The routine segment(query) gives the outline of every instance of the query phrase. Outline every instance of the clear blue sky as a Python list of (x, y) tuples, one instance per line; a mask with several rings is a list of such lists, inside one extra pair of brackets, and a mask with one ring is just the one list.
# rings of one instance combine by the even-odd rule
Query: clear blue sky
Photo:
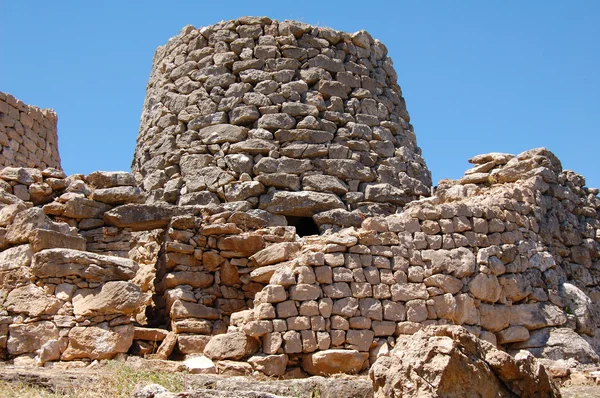
[(89, 173), (95, 170), (129, 170), (135, 144), (144, 96), (154, 50), (189, 24), (199, 27), (245, 15), (265, 15), (278, 20), (293, 19), (350, 32), (365, 29), (385, 44), (394, 62), (417, 136), (435, 183), (441, 178), (459, 178), (468, 167), (467, 158), (490, 151), (516, 153), (535, 147), (545, 146), (557, 154), (566, 168), (585, 175), (589, 187), (600, 187), (600, 172), (597, 158), (600, 140), (600, 1), (532, 0), (480, 1), (282, 1), (24, 1), (0, 0), (0, 91), (8, 92), (27, 103), (55, 109), (59, 116), (59, 148), (66, 173)]

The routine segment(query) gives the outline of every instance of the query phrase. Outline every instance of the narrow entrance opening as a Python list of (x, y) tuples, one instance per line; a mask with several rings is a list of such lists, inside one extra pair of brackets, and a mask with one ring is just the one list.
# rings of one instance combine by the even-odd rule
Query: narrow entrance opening
[(313, 235), (319, 235), (319, 229), (311, 217), (286, 216), (288, 226), (294, 226), (296, 229), (296, 234), (301, 237)]

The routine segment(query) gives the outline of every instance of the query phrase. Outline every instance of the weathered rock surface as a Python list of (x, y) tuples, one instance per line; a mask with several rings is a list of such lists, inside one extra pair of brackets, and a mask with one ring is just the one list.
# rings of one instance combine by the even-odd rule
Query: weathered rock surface
[(124, 228), (130, 228), (137, 231), (142, 230), (148, 230), (166, 227), (171, 218), (179, 213), (174, 206), (158, 204), (153, 205), (139, 204), (125, 204), (104, 213), (104, 221), (109, 225)]
[(110, 281), (97, 288), (93, 289), (78, 289), (73, 298), (73, 311), (76, 316), (112, 315), (114, 314), (129, 315), (140, 308), (144, 301), (144, 297), (140, 288), (131, 282), (121, 281)]
[(239, 360), (255, 352), (258, 348), (258, 344), (254, 339), (247, 336), (243, 333), (233, 333), (231, 334), (226, 334), (213, 336), (204, 349), (204, 355), (214, 360), (221, 360), (226, 359)]
[(67, 348), (62, 354), (61, 359), (67, 361), (85, 358), (93, 359), (107, 359), (112, 358), (119, 353), (126, 353), (129, 349), (133, 340), (134, 328), (132, 324), (113, 327), (109, 327), (107, 322), (95, 326), (81, 327), (75, 327), (71, 329), (68, 336), (69, 342)]
[(92, 253), (69, 249), (46, 249), (34, 255), (32, 260), (31, 271), (34, 275), (40, 278), (44, 278), (74, 276), (97, 282), (104, 282), (112, 280), (127, 280), (132, 279), (139, 268), (138, 264), (132, 260), (116, 257), (100, 255)]
[(456, 326), (432, 326), (416, 333), (412, 337), (400, 340), (389, 356), (380, 357), (370, 370), (369, 375), (373, 383), (374, 397), (429, 397), (452, 396), (509, 397), (535, 397), (539, 396), (560, 397), (560, 393), (543, 366), (536, 361), (529, 353), (520, 353), (513, 357), (497, 349), (490, 343), (480, 340), (463, 328)]
[(312, 375), (325, 376), (329, 376), (340, 373), (349, 374), (355, 374), (362, 370), (368, 357), (368, 353), (360, 352), (355, 350), (331, 349), (303, 356), (302, 366), (305, 371)]

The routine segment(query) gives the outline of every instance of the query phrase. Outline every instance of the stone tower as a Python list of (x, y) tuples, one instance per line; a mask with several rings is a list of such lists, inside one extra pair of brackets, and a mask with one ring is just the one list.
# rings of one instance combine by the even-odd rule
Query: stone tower
[(155, 52), (132, 169), (144, 190), (152, 193), (150, 200), (159, 200), (181, 205), (205, 205), (225, 203), (233, 210), (263, 209), (272, 214), (286, 216), (288, 224), (299, 226), (299, 220), (312, 217), (322, 229), (332, 225), (358, 227), (366, 215), (393, 213), (407, 202), (430, 194), (431, 178), (416, 141), (395, 72), (385, 46), (365, 31), (350, 34), (293, 21), (280, 22), (263, 17), (246, 17), (199, 29), (189, 26)]

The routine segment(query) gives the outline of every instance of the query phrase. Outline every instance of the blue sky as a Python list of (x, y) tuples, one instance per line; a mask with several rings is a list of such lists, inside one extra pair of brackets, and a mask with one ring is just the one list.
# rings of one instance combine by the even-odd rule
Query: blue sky
[(543, 145), (558, 154), (564, 167), (585, 175), (589, 187), (600, 187), (600, 170), (597, 159), (600, 140), (600, 1), (511, 0), (481, 1), (309, 1), (295, 2), (273, 1), (95, 1), (20, 1), (0, 0), (0, 91), (8, 92), (29, 104), (56, 109), (59, 116), (59, 148), (66, 173), (89, 173), (95, 170), (129, 170), (135, 144), (146, 86), (154, 50), (189, 24), (199, 27), (245, 15), (265, 15), (278, 20), (293, 19), (350, 32), (365, 29), (387, 46), (396, 69), (419, 144), (433, 176), (434, 183), (443, 178), (459, 178), (469, 166), (467, 159), (476, 154), (494, 151), (516, 153)]

